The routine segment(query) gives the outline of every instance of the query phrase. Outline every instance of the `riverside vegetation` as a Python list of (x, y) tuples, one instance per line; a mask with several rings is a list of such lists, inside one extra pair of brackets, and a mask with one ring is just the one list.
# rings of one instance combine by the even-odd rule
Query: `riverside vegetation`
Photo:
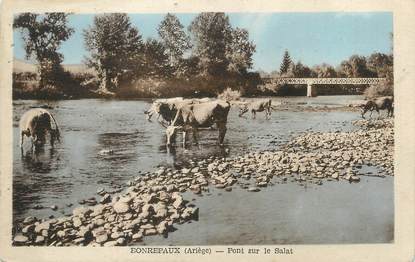
[(394, 141), (393, 118), (386, 119), (357, 120), (352, 123), (359, 129), (348, 132), (318, 132), (302, 134), (274, 150), (252, 152), (230, 158), (210, 157), (200, 161), (189, 161), (186, 167), (177, 169), (163, 167), (136, 177), (128, 183), (128, 187), (121, 192), (107, 192), (101, 188), (96, 192), (102, 196), (99, 201), (92, 199), (83, 202), (87, 205), (76, 207), (71, 215), (52, 219), (38, 219), (34, 217), (27, 217), (14, 229), (13, 245), (33, 245), (66, 246), (78, 245), (89, 246), (122, 246), (142, 241), (144, 237), (157, 234), (166, 235), (175, 230), (174, 225), (198, 219), (199, 208), (183, 198), (182, 193), (189, 191), (199, 195), (206, 194), (211, 186), (231, 192), (233, 187), (238, 186), (250, 192), (258, 192), (274, 183), (270, 180), (275, 177), (277, 183), (295, 182), (300, 184), (309, 183), (320, 185), (327, 180), (342, 180), (358, 184), (361, 175), (371, 175), (359, 172), (362, 167), (372, 165), (380, 169), (376, 176), (393, 175), (393, 155)]

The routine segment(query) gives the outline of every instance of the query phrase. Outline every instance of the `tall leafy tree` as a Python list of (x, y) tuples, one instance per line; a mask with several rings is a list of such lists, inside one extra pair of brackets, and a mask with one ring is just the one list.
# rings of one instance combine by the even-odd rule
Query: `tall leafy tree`
[(337, 73), (333, 66), (324, 63), (320, 65), (318, 65), (313, 67), (312, 71), (312, 75), (315, 77), (320, 78), (333, 78), (337, 77)]
[(145, 41), (144, 48), (144, 59), (143, 74), (147, 77), (164, 77), (169, 75), (169, 68), (167, 67), (169, 58), (166, 54), (165, 47), (162, 43), (154, 39), (151, 38)]
[(253, 42), (249, 40), (249, 35), (248, 31), (244, 29), (236, 28), (231, 31), (231, 41), (228, 46), (227, 51), (227, 58), (229, 62), (228, 67), (228, 72), (234, 72), (240, 74), (246, 74), (248, 69), (252, 68), (252, 57), (255, 51), (256, 47)]
[(160, 24), (158, 28), (158, 33), (165, 48), (165, 51), (168, 56), (170, 66), (175, 67), (179, 66), (185, 52), (191, 48), (190, 38), (184, 30), (184, 26), (180, 23), (179, 19), (175, 15), (168, 13)]
[(374, 76), (374, 73), (369, 70), (367, 66), (366, 58), (364, 56), (352, 55), (348, 60), (344, 61), (340, 64), (340, 73), (342, 76), (354, 78), (352, 77), (370, 77)]
[(311, 77), (312, 73), (310, 68), (308, 66), (304, 65), (300, 62), (295, 63), (297, 64), (292, 63), (292, 65), (290, 68), (294, 77), (305, 78)]
[(46, 13), (41, 15), (32, 13), (23, 13), (16, 16), (14, 20), (13, 27), (21, 31), (24, 42), (24, 47), (27, 59), (34, 58), (38, 63), (38, 68), (40, 80), (39, 85), (40, 87), (44, 87), (49, 84), (55, 84), (60, 75), (64, 72), (61, 63), (64, 57), (58, 50), (62, 43), (68, 39), (73, 34), (74, 29), (68, 26), (68, 14), (64, 13)]
[(202, 75), (211, 76), (225, 76), (227, 72), (227, 68), (229, 63), (226, 55), (227, 48), (232, 38), (232, 30), (228, 16), (223, 13), (213, 13), (210, 12), (206, 13), (200, 13), (191, 23), (188, 30), (192, 33), (193, 49), (193, 55), (199, 58), (199, 66)]
[(393, 57), (390, 55), (385, 54), (381, 53), (373, 53), (368, 57), (367, 62), (367, 66), (369, 70), (375, 73), (379, 77), (386, 77), (389, 71), (392, 71), (393, 65)]
[(140, 73), (143, 66), (143, 43), (142, 38), (137, 28), (131, 24), (130, 19), (127, 14), (121, 13), (113, 13), (109, 14), (98, 15), (94, 17), (93, 25), (84, 31), (84, 39), (86, 47), (90, 55), (86, 59), (87, 64), (96, 70), (101, 83), (99, 88), (103, 91), (112, 91), (117, 89), (120, 78), (125, 78), (126, 75), (132, 75)]

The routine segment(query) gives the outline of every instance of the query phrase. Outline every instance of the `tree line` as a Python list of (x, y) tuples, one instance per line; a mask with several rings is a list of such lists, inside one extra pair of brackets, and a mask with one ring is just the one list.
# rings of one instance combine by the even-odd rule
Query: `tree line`
[[(274, 71), (269, 74), (261, 71), (261, 76), (268, 78), (285, 77), (308, 78), (360, 78), (371, 77), (386, 78), (385, 82), (381, 84), (372, 86), (366, 89), (365, 94), (369, 96), (382, 95), (393, 95), (393, 54), (387, 54), (375, 52), (368, 56), (353, 55), (339, 64), (336, 68), (330, 65), (325, 63), (311, 67), (305, 65), (299, 61), (293, 62), (287, 49), (283, 55), (282, 61), (280, 66), (279, 71)], [(263, 89), (273, 92), (282, 93), (283, 96), (289, 93), (296, 93), (295, 89), (301, 89), (300, 94), (305, 92), (305, 86), (294, 86), (294, 90), (290, 90), (288, 86), (284, 85), (278, 85), (272, 82), (262, 86)], [(342, 91), (338, 89), (351, 90), (349, 86), (321, 86), (320, 89), (325, 87), (338, 93)]]
[[(72, 36), (75, 30), (68, 25), (68, 13), (47, 13), (43, 14), (23, 13), (15, 17), (13, 27), (21, 31), (27, 59), (33, 58), (37, 61), (38, 73), (38, 89), (48, 93), (55, 92), (76, 95), (84, 94), (91, 91), (99, 95), (114, 95), (127, 97), (164, 96), (213, 96), (228, 88), (241, 91), (245, 95), (260, 94), (262, 80), (259, 72), (252, 72), (252, 57), (256, 50), (255, 44), (250, 40), (248, 30), (231, 26), (228, 15), (220, 12), (199, 13), (186, 29), (175, 14), (166, 14), (157, 28), (158, 38), (143, 39), (138, 27), (132, 24), (130, 17), (123, 13), (112, 13), (96, 15), (91, 25), (83, 31), (83, 38), (88, 53), (85, 59), (85, 65), (94, 69), (95, 75), (85, 74), (71, 75), (62, 68), (63, 55), (59, 51), (59, 47)], [(393, 57), (385, 54), (375, 53), (367, 58), (362, 56), (353, 56), (348, 60), (341, 63), (340, 67), (336, 69), (326, 64), (310, 68), (300, 62), (294, 63), (286, 50), (279, 71), (266, 76), (291, 77), (392, 77)], [(280, 87), (271, 85), (264, 87), (269, 92), (274, 92)]]

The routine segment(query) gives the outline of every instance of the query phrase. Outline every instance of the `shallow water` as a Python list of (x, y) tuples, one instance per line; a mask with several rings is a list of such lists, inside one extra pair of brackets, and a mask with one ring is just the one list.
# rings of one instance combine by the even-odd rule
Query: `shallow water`
[[(319, 131), (352, 130), (351, 121), (359, 118), (359, 113), (338, 111), (330, 112), (310, 112), (272, 111), (271, 120), (266, 120), (263, 113), (259, 113), (254, 121), (249, 114), (244, 118), (239, 118), (236, 107), (231, 110), (228, 120), (228, 131), (226, 135), (224, 148), (216, 147), (217, 130), (205, 130), (200, 132), (200, 145), (184, 149), (178, 146), (171, 152), (167, 152), (165, 145), (164, 130), (156, 121), (148, 122), (142, 112), (150, 106), (150, 100), (128, 100), (130, 101), (85, 99), (52, 102), (48, 101), (19, 100), (14, 102), (14, 124), (13, 207), (15, 221), (30, 215), (45, 218), (51, 215), (58, 216), (71, 212), (70, 203), (76, 205), (79, 200), (96, 196), (97, 188), (116, 189), (141, 172), (149, 171), (160, 165), (179, 166), (185, 165), (189, 159), (198, 159), (210, 156), (231, 156), (254, 150), (275, 149), (278, 144), (286, 142), (292, 137), (308, 130)], [(278, 203), (289, 203), (294, 199), (311, 200), (309, 193), (294, 183), (279, 185), (266, 189), (267, 194), (261, 199), (263, 192), (247, 194), (241, 191), (223, 192), (222, 196), (201, 198), (196, 202), (201, 212), (211, 212), (216, 208), (229, 209), (238, 214), (234, 217), (226, 213), (219, 213), (216, 220), (208, 217), (204, 220), (187, 225), (179, 226), (185, 228), (200, 227), (204, 235), (220, 234), (234, 240), (227, 241), (225, 237), (209, 238), (202, 236), (194, 241), (198, 244), (233, 243), (319, 243), (319, 239), (327, 239), (336, 243), (369, 242), (387, 242), (391, 240), (391, 226), (393, 231), (393, 179), (369, 178), (367, 182), (351, 185), (339, 183), (329, 183), (320, 187), (316, 186), (315, 197), (325, 200), (307, 212), (306, 219), (300, 219), (308, 210), (295, 205), (290, 210), (290, 205), (272, 208), (273, 198), (278, 199)], [(63, 140), (52, 150), (48, 145), (36, 155), (30, 152), (30, 143), (26, 141), (23, 153), (19, 149), (18, 121), (23, 112), (32, 107), (46, 104), (52, 107), (51, 111), (59, 123)], [(352, 212), (359, 208), (359, 224), (354, 220), (344, 222), (342, 227), (350, 237), (323, 231), (315, 235), (311, 230), (309, 236), (295, 237), (298, 232), (307, 232), (304, 227), (318, 228), (324, 226), (330, 227), (329, 221), (320, 221), (321, 215), (325, 213), (334, 216), (332, 212)], [(335, 96), (337, 97), (297, 98), (275, 98), (275, 104), (281, 101), (308, 106), (322, 107), (326, 106), (333, 107), (345, 105), (361, 97), (352, 96)], [(245, 221), (256, 220), (257, 214), (252, 212), (251, 206), (257, 207), (256, 203), (261, 203), (267, 208), (262, 211), (278, 210), (278, 217), (273, 212), (260, 214), (268, 222), (254, 230), (244, 226)], [(180, 244), (194, 238), (186, 235), (187, 230), (179, 230), (169, 235), (169, 239)], [(269, 229), (275, 221), (275, 228), (285, 227), (287, 239), (273, 236), (278, 233)], [(361, 226), (367, 225), (365, 218), (377, 217), (370, 221), (371, 225), (368, 230), (377, 230), (374, 234), (362, 234)], [(390, 200), (381, 203), (375, 201), (372, 187)], [(60, 208), (55, 212), (48, 208), (34, 209), (35, 205), (49, 206), (56, 205)], [(167, 244), (166, 240), (152, 238), (152, 244)], [(357, 198), (347, 199), (361, 194), (369, 201), (361, 201)], [(297, 221), (297, 230), (286, 221)], [(264, 237), (250, 239), (252, 232)], [(240, 230), (231, 230), (236, 227)]]

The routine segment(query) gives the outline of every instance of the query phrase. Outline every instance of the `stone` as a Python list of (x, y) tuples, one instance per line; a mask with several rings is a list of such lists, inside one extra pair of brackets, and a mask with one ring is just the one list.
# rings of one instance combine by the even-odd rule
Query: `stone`
[(73, 217), (72, 222), (73, 220), (73, 226), (77, 228), (81, 226), (83, 224), (80, 218), (78, 217)]
[(126, 245), (126, 239), (122, 237), (120, 239), (119, 237), (116, 241), (116, 242), (118, 246), (122, 246)]
[(111, 201), (111, 196), (109, 194), (105, 194), (100, 200), (99, 203), (103, 204), (110, 203)]
[(101, 244), (107, 241), (108, 240), (108, 236), (107, 232), (104, 231), (102, 232), (97, 236), (96, 235), (96, 240), (95, 240), (96, 242)]
[(143, 236), (142, 232), (138, 232), (132, 235), (132, 239), (135, 241), (141, 241), (143, 237)]
[(36, 225), (35, 229), (34, 229), (36, 233), (40, 233), (43, 230), (49, 230), (50, 228), (50, 223), (48, 222), (44, 222), (42, 223), (41, 223), (37, 225)]
[(119, 214), (128, 212), (130, 210), (130, 206), (125, 202), (119, 201), (117, 202), (113, 205), (113, 207), (115, 212)]
[(106, 247), (112, 247), (117, 246), (117, 241), (107, 241), (109, 242), (105, 242), (103, 246)]
[(258, 192), (261, 190), (259, 188), (255, 187), (249, 187), (248, 190), (248, 192)]
[(167, 222), (165, 221), (160, 222), (157, 226), (156, 229), (159, 234), (165, 234), (167, 231)]
[(87, 216), (91, 213), (93, 212), (90, 208), (82, 206), (75, 208), (72, 213), (73, 213), (74, 216), (79, 216), (84, 215), (82, 216)]
[(44, 236), (40, 236), (38, 235), (35, 240), (35, 244), (40, 244), (44, 243), (45, 239), (45, 237)]
[(29, 234), (33, 232), (35, 228), (35, 225), (33, 224), (29, 225), (28, 225), (23, 228), (22, 231), (23, 234)]
[(221, 183), (217, 184), (214, 186), (219, 189), (225, 188), (225, 185)]
[(334, 173), (330, 176), (334, 179), (338, 179), (339, 177), (339, 173)]
[(28, 216), (30, 217), (26, 217), (23, 222), (23, 224), (31, 224), (37, 221), (37, 218), (35, 217)]
[(184, 168), (181, 170), (182, 175), (183, 174), (188, 174), (190, 171), (190, 169)]
[(28, 240), (28, 237), (21, 235), (16, 235), (13, 240), (16, 243), (22, 244), (28, 242), (29, 238)]
[(58, 207), (57, 205), (52, 205), (50, 208), (55, 211), (59, 208)]

